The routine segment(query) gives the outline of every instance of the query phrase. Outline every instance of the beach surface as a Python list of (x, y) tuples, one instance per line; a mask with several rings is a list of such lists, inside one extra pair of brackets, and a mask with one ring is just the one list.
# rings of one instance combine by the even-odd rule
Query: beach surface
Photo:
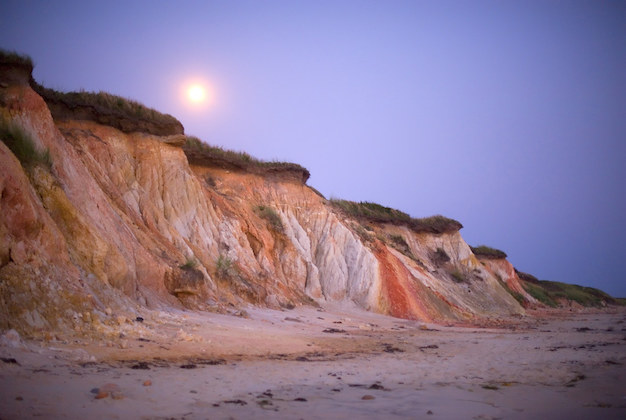
[(474, 326), (438, 325), (383, 316), (344, 306), (326, 306), (322, 308), (304, 307), (281, 311), (254, 308), (222, 314), (181, 311), (147, 311), (135, 320), (122, 317), (100, 337), (70, 338), (51, 335), (46, 340), (28, 341), (9, 331), (0, 338), (0, 419), (44, 418), (93, 419), (361, 419), (516, 419), (539, 418), (562, 419), (626, 419), (626, 312), (620, 308), (603, 311), (547, 312)]

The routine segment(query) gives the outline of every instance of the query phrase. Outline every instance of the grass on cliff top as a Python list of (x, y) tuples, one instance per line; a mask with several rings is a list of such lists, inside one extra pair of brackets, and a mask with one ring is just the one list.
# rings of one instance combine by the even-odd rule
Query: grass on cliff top
[(50, 154), (48, 150), (41, 151), (36, 146), (30, 135), (21, 127), (14, 123), (9, 121), (2, 117), (0, 120), (0, 138), (19, 160), (24, 167), (34, 166), (40, 164), (50, 168), (52, 163)]
[(187, 136), (187, 140), (183, 148), (191, 163), (206, 166), (214, 166), (229, 169), (237, 169), (262, 174), (293, 172), (299, 174), (302, 178), (304, 184), (311, 174), (307, 169), (295, 163), (272, 161), (263, 161), (255, 158), (245, 152), (238, 152), (225, 149), (221, 147), (209, 145), (203, 142), (199, 138), (192, 136)]
[(596, 288), (582, 286), (552, 281), (538, 281), (537, 283), (529, 282), (523, 282), (524, 289), (533, 297), (548, 306), (555, 307), (559, 306), (559, 300), (565, 299), (566, 300), (576, 302), (585, 307), (600, 307), (604, 304), (619, 304), (618, 300), (615, 299), (606, 293)]
[(109, 115), (115, 117), (122, 117), (132, 120), (141, 120), (158, 124), (166, 125), (180, 123), (173, 116), (161, 113), (136, 101), (104, 92), (90, 92), (84, 91), (66, 92), (62, 92), (49, 88), (45, 87), (32, 80), (31, 85), (36, 92), (47, 102), (58, 103), (65, 105), (69, 110), (80, 108), (88, 108), (101, 115)]
[(472, 251), (476, 256), (480, 258), (493, 259), (502, 259), (507, 258), (507, 254), (500, 250), (483, 245), (475, 247), (470, 247)]
[(425, 232), (438, 234), (455, 232), (459, 230), (463, 227), (461, 223), (455, 220), (439, 215), (423, 218), (414, 218), (404, 212), (378, 204), (369, 202), (356, 202), (338, 199), (332, 199), (328, 202), (334, 207), (351, 217), (362, 220), (378, 223), (386, 223), (406, 226), (417, 233)]
[(18, 52), (0, 49), (0, 64), (4, 65), (24, 67), (30, 69), (31, 72), (34, 67), (34, 63), (31, 57), (17, 53)]

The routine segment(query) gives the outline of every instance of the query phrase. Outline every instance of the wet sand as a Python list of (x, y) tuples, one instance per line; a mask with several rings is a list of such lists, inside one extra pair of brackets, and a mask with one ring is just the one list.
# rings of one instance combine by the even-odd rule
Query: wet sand
[(420, 419), (521, 419), (532, 418), (571, 419), (626, 419), (626, 311), (613, 309), (607, 313), (589, 312), (565, 313), (545, 312), (540, 319), (529, 317), (500, 321), (481, 327), (443, 326), (382, 316), (351, 308), (332, 306), (322, 308), (303, 307), (285, 311), (249, 308), (246, 317), (194, 312), (148, 312), (141, 314), (142, 320), (121, 318), (115, 326), (107, 327), (98, 339), (52, 337), (52, 341), (25, 341), (6, 334), (0, 340), (0, 419), (15, 419), (29, 417), (115, 419), (231, 419), (268, 418), (301, 419)]

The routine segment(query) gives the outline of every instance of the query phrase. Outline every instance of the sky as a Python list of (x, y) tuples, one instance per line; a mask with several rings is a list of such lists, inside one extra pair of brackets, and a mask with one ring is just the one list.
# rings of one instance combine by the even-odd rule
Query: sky
[[(463, 223), (462, 235), (470, 245), (488, 245), (505, 251), (514, 267), (543, 279), (601, 288), (614, 296), (626, 297), (626, 59), (626, 1), (418, 1), (325, 1), (104, 1), (0, 1), (0, 47), (30, 55), (35, 61), (34, 79), (46, 86), (60, 90), (104, 91), (133, 99), (179, 118), (188, 133), (214, 145), (247, 152), (260, 159), (296, 162), (311, 170), (310, 184), (329, 198), (376, 202), (421, 217), (442, 213)], [(181, 92), (193, 81), (203, 83), (211, 100), (201, 106), (191, 104)]]

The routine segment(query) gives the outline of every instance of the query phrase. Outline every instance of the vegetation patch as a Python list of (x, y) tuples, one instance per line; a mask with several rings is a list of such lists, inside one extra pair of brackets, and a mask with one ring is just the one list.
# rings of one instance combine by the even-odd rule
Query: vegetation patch
[(549, 291), (553, 298), (557, 299), (562, 298), (572, 301), (574, 301), (584, 306), (594, 306), (598, 307), (605, 303), (616, 303), (612, 297), (604, 292), (598, 289), (590, 287), (586, 287), (577, 285), (551, 281), (541, 281), (540, 283), (545, 289)]
[(277, 232), (283, 233), (284, 228), (280, 215), (270, 206), (259, 205), (254, 208), (255, 213), (260, 217), (266, 220), (271, 228)]
[(558, 303), (554, 300), (546, 290), (538, 284), (528, 283), (524, 282), (523, 286), (527, 293), (537, 300), (545, 305), (552, 307), (557, 307)]
[(525, 307), (527, 304), (527, 302), (523, 295), (517, 292), (512, 290), (505, 284), (505, 288), (515, 299), (519, 304)]
[(417, 260), (411, 251), (410, 247), (403, 236), (399, 235), (390, 235), (389, 238), (393, 247), (408, 257), (416, 261)]
[(507, 254), (500, 250), (490, 247), (483, 245), (475, 247), (470, 247), (472, 251), (478, 258), (491, 259), (503, 259), (507, 258)]
[(368, 243), (373, 241), (374, 239), (373, 235), (363, 226), (359, 224), (354, 224), (353, 227), (354, 232), (358, 235), (363, 242)]
[(515, 269), (515, 271), (518, 277), (522, 280), (533, 283), (539, 283), (539, 280), (534, 276), (530, 274), (524, 272), (518, 271), (520, 270)]
[(163, 136), (183, 134), (184, 129), (181, 123), (171, 115), (161, 113), (136, 101), (104, 92), (88, 92), (84, 91), (70, 92), (62, 92), (42, 86), (32, 78), (33, 62), (30, 57), (5, 50), (0, 50), (0, 65), (3, 69), (3, 75), (13, 82), (26, 83), (45, 100), (55, 120), (89, 120), (114, 127), (124, 132), (143, 132)]
[(238, 277), (238, 273), (231, 259), (227, 257), (220, 255), (216, 262), (216, 273), (219, 278), (226, 280), (230, 280), (234, 279)]
[(17, 52), (0, 49), (0, 65), (7, 66), (20, 67), (25, 68), (28, 72), (32, 72), (34, 65), (32, 58), (26, 55), (18, 54)]
[(23, 128), (16, 124), (6, 120), (5, 118), (0, 118), (0, 138), (19, 160), (24, 167), (31, 167), (37, 165), (43, 165), (49, 169), (52, 164), (51, 156), (48, 150), (39, 150), (31, 137)]
[(502, 278), (499, 274), (496, 273), (495, 275), (498, 281), (509, 294), (518, 301), (519, 304), (525, 307), (527, 303), (527, 302), (523, 295), (511, 289), (508, 285)]
[(378, 204), (369, 202), (355, 202), (347, 200), (335, 199), (331, 199), (329, 202), (334, 208), (349, 216), (362, 221), (367, 221), (377, 223), (386, 223), (406, 226), (416, 233), (432, 233), (436, 234), (456, 232), (462, 228), (462, 224), (455, 220), (439, 215), (423, 218), (414, 218), (404, 212)]
[(444, 249), (440, 247), (438, 247), (435, 251), (431, 253), (431, 260), (438, 266), (440, 266), (450, 261), (450, 258)]
[(189, 162), (196, 165), (208, 167), (215, 167), (226, 169), (253, 173), (266, 176), (274, 175), (280, 177), (288, 177), (293, 178), (304, 184), (310, 178), (310, 173), (306, 168), (294, 163), (273, 161), (269, 162), (257, 159), (245, 152), (238, 152), (225, 149), (221, 147), (208, 145), (196, 137), (191, 136), (187, 136), (187, 140), (183, 148)]
[(163, 136), (179, 134), (183, 134), (184, 130), (182, 125), (177, 119), (170, 115), (161, 113), (136, 101), (104, 92), (89, 92), (85, 91), (69, 92), (62, 92), (47, 88), (31, 79), (31, 87), (44, 99), (51, 111), (53, 118), (59, 120), (91, 120), (104, 125), (108, 125), (127, 133), (134, 132), (143, 132)]
[(216, 262), (216, 277), (220, 280), (227, 284), (230, 289), (237, 295), (246, 298), (248, 301), (259, 304), (265, 298), (267, 294), (263, 287), (258, 286), (251, 282), (243, 275), (231, 259), (220, 254)]
[(390, 239), (394, 245), (399, 247), (403, 249), (410, 249), (408, 244), (402, 235), (390, 235)]
[(609, 304), (620, 304), (617, 300), (601, 290), (594, 288), (552, 281), (538, 281), (537, 283), (527, 282), (523, 282), (524, 289), (532, 296), (536, 299), (545, 304), (552, 307), (558, 306), (559, 300), (563, 300), (576, 302), (583, 306), (590, 307), (600, 307)]
[(466, 282), (466, 276), (458, 269), (456, 269), (452, 271), (451, 270), (450, 275), (451, 275), (453, 280), (457, 283), (462, 283)]
[(186, 262), (178, 267), (184, 270), (189, 270), (193, 269), (197, 266), (197, 262), (195, 259), (191, 258), (187, 258)]
[(319, 191), (313, 187), (312, 186), (308, 186), (309, 189), (317, 195), (323, 199), (326, 199), (326, 197)]

